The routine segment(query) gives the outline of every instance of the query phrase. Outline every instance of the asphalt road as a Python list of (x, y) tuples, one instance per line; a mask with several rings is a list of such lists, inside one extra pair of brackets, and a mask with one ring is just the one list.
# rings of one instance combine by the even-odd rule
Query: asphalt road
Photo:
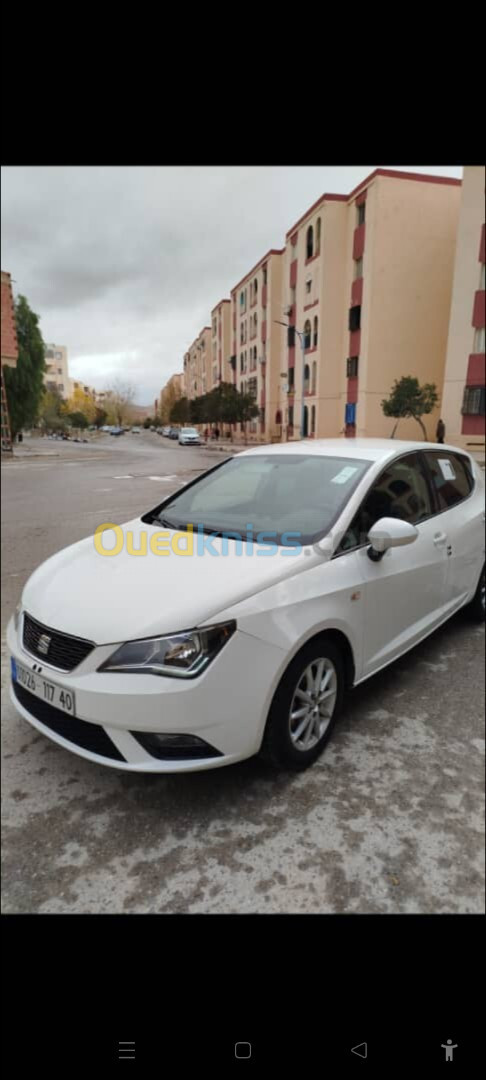
[[(53, 913), (134, 912), (291, 912), (446, 913), (483, 911), (484, 631), (460, 613), (418, 648), (352, 693), (327, 752), (309, 772), (295, 776), (270, 771), (256, 759), (221, 770), (176, 776), (134, 776), (94, 765), (52, 744), (17, 716), (7, 697), (8, 671), (3, 631), (28, 576), (41, 561), (62, 547), (93, 532), (101, 521), (123, 522), (154, 505), (167, 493), (216, 461), (214, 450), (179, 447), (150, 433), (116, 439), (106, 436), (89, 445), (26, 440), (24, 457), (2, 465), (2, 596), (3, 912)], [(36, 447), (57, 456), (34, 456)]]

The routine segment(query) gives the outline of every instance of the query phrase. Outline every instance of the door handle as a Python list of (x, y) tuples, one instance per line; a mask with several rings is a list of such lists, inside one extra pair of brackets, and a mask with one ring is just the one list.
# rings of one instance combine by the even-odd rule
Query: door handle
[(447, 535), (444, 533), (437, 533), (434, 537), (433, 542), (436, 547), (441, 547), (445, 545), (447, 540)]

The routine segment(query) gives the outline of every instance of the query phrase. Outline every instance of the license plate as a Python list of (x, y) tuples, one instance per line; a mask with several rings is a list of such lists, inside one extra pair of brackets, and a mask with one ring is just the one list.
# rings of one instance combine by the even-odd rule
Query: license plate
[(43, 675), (30, 670), (11, 657), (11, 668), (12, 680), (22, 686), (30, 693), (56, 708), (75, 717), (75, 697), (73, 692), (65, 689), (46, 679)]

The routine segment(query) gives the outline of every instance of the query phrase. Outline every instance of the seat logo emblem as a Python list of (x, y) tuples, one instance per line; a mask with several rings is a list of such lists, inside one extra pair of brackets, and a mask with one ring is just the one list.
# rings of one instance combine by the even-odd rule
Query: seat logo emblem
[(37, 646), (37, 650), (44, 655), (47, 655), (52, 640), (50, 636), (45, 634), (42, 634), (39, 639)]

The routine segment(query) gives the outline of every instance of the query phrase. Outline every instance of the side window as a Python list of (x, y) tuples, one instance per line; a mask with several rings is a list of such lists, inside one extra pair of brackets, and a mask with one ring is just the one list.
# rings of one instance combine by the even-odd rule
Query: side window
[(439, 511), (450, 508), (467, 497), (472, 490), (473, 482), (467, 460), (453, 453), (426, 452), (426, 459), (437, 500)]
[(427, 479), (419, 454), (410, 454), (393, 462), (380, 476), (365, 499), (347, 531), (338, 550), (343, 551), (366, 544), (369, 530), (381, 517), (393, 517), (416, 524), (432, 515), (432, 507)]

